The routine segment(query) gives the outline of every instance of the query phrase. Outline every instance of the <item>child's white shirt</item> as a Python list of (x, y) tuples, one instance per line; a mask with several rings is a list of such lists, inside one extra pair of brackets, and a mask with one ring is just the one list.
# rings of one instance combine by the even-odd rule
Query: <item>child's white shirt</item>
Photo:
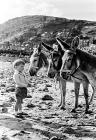
[(20, 71), (15, 70), (13, 77), (15, 84), (16, 82), (16, 87), (27, 87), (28, 83), (29, 83), (24, 73), (22, 72), (18, 72)]

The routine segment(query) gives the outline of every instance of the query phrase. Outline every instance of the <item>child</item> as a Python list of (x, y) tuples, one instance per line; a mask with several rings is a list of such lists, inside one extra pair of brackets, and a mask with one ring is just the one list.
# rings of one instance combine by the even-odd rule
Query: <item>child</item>
[(18, 59), (14, 61), (13, 66), (15, 71), (13, 77), (14, 80), (16, 85), (16, 98), (15, 111), (16, 115), (24, 114), (22, 112), (22, 107), (23, 99), (27, 97), (27, 87), (29, 83), (26, 77), (23, 72), (24, 70), (25, 63), (22, 59)]

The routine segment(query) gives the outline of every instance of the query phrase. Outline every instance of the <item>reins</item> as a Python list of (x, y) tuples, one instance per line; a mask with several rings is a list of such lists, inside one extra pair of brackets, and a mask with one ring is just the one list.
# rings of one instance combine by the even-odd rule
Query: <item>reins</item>
[[(80, 63), (81, 62), (77, 61), (77, 67), (73, 70), (65, 70), (60, 72), (65, 72), (67, 75), (67, 77), (71, 77), (75, 78), (79, 80), (83, 80), (73, 75), (78, 71), (78, 70), (80, 67)], [(72, 66), (72, 61), (71, 64), (70, 69)], [(65, 63), (66, 63), (66, 62), (65, 61)]]
[[(75, 68), (70, 74), (71, 76), (79, 80), (81, 80), (81, 79), (73, 75), (78, 71), (78, 70), (80, 67), (80, 62), (77, 58), (76, 64), (77, 64), (76, 70)], [(71, 63), (71, 65), (72, 65), (72, 64)]]
[(79, 80), (83, 80), (73, 75), (77, 72), (78, 68), (79, 70), (80, 65), (69, 75), (72, 76), (74, 78), (78, 79)]

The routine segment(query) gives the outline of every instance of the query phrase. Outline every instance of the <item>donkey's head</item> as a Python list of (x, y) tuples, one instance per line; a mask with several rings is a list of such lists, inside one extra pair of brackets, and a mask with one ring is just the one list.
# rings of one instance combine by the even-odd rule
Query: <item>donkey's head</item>
[[(66, 72), (66, 74), (71, 73), (72, 75), (74, 70), (75, 72), (76, 68), (78, 68), (80, 64), (78, 58), (75, 57), (77, 57), (76, 54), (76, 50), (78, 46), (79, 42), (79, 37), (75, 37), (72, 42), (71, 45), (72, 46), (70, 46), (64, 42), (57, 38), (57, 40), (60, 45), (65, 52), (63, 56), (62, 57), (62, 66), (60, 71), (60, 75), (64, 78), (65, 74)], [(68, 46), (70, 47), (67, 47)]]
[(49, 64), (48, 67), (48, 72), (47, 70), (48, 77), (52, 78), (56, 77), (54, 76), (57, 75), (60, 71), (62, 64), (62, 57), (64, 52), (60, 46), (61, 45), (56, 45), (57, 47), (57, 49), (55, 49), (49, 46), (44, 43), (42, 45), (48, 50), (50, 55), (48, 59)]
[(42, 45), (41, 42), (37, 48), (34, 48), (33, 52), (30, 58), (30, 62), (29, 71), (30, 75), (33, 76), (37, 74), (38, 70), (40, 70), (40, 68), (44, 67), (42, 66), (47, 66), (48, 65), (47, 56), (41, 51), (42, 49)]

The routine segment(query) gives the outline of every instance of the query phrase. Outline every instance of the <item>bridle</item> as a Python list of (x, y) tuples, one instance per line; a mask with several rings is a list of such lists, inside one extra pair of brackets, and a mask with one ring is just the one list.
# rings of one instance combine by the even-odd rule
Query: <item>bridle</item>
[[(63, 73), (65, 73), (65, 77), (64, 78), (66, 81), (68, 78), (73, 77), (79, 80), (82, 80), (79, 78), (73, 75), (77, 72), (80, 66), (80, 63), (77, 62), (77, 67), (74, 70), (62, 70)], [(54, 68), (57, 72), (56, 72), (56, 76), (60, 76), (60, 73), (61, 73), (61, 68), (60, 69), (58, 69), (58, 66), (55, 65), (54, 57), (53, 54), (55, 54), (55, 53), (59, 55), (57, 57), (59, 57), (60, 60), (60, 54), (58, 53), (58, 51), (52, 51), (49, 56), (52, 61), (51, 61)], [(67, 61), (65, 63), (67, 63)], [(71, 65), (73, 65), (71, 64)], [(57, 60), (56, 61), (57, 61)], [(59, 60), (58, 60), (59, 61)], [(58, 62), (57, 62), (58, 63)]]
[[(79, 80), (83, 80), (73, 75), (78, 71), (78, 70), (80, 67), (80, 61), (78, 59), (75, 63), (76, 67), (74, 68), (76, 69), (70, 70), (65, 69), (67, 70), (60, 70), (60, 76), (62, 72), (63, 74), (63, 78), (66, 80), (70, 79), (71, 77), (75, 78)], [(72, 65), (72, 61), (73, 59), (72, 57), (70, 68), (71, 69)], [(73, 55), (76, 55), (76, 53), (72, 51)], [(67, 62), (67, 60), (66, 60), (64, 66)]]

